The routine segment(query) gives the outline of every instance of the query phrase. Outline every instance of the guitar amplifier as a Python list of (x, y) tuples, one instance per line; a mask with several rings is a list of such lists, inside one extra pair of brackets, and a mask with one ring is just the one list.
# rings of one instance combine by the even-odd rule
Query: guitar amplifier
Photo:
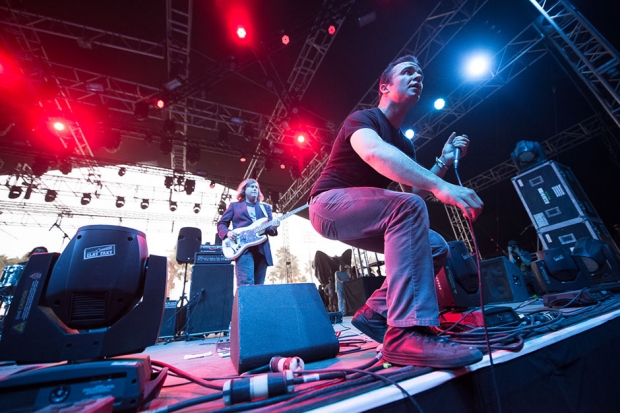
[(194, 264), (228, 264), (231, 262), (223, 255), (222, 245), (201, 245), (200, 251), (195, 253)]

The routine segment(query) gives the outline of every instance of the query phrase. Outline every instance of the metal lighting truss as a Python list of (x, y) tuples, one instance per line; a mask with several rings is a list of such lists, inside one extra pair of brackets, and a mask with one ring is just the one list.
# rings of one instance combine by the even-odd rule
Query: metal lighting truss
[(620, 54), (567, 0), (551, 1), (545, 1), (529, 0), (541, 14), (543, 19), (536, 22), (536, 27), (562, 56), (575, 72), (583, 81), (618, 126), (620, 127)]
[[(166, 46), (167, 64), (167, 72), (170, 81), (175, 76), (180, 77), (176, 80), (186, 80), (189, 76), (189, 53), (191, 49), (191, 35), (192, 13), (193, 0), (166, 0), (167, 42)], [(174, 140), (171, 155), (171, 167), (174, 171), (185, 172), (186, 168), (187, 143), (186, 139), (182, 141)], [(186, 104), (186, 98), (178, 104), (182, 120), (183, 134), (187, 139), (188, 110)]]
[[(16, 48), (15, 52), (19, 56), (21, 69), (26, 77), (41, 78), (40, 72), (43, 73), (42, 81), (58, 84), (49, 65), (49, 59), (38, 35), (37, 31), (29, 29), (28, 25), (15, 23), (21, 20), (24, 16), (15, 11), (10, 5), (10, 0), (5, 1), (6, 7), (1, 7), (4, 28), (3, 31), (11, 34), (14, 38), (14, 43), (12, 46)], [(65, 148), (74, 145), (78, 154), (87, 157), (92, 158), (93, 154), (83, 133), (78, 123), (70, 126), (70, 135), (67, 137), (59, 137), (60, 141)], [(61, 87), (58, 97), (54, 98), (53, 103), (54, 109), (61, 112), (72, 113), (73, 111), (71, 104)], [(96, 166), (95, 161), (91, 159), (91, 165)]]
[[(328, 33), (328, 24), (332, 24), (337, 28), (341, 27), (344, 20), (355, 0), (324, 0), (320, 11), (305, 42), (288, 79), (286, 89), (280, 90), (278, 101), (268, 121), (260, 139), (275, 142), (282, 142), (287, 133), (281, 123), (288, 115), (294, 104), (299, 102), (305, 93), (310, 83), (339, 30), (332, 34)], [(260, 145), (256, 150), (254, 155), (248, 164), (244, 179), (249, 178), (257, 165), (260, 154)], [(315, 139), (319, 139), (315, 129), (306, 131)], [(263, 172), (265, 166), (258, 165), (256, 178)]]
[(91, 49), (95, 46), (105, 47), (159, 59), (166, 59), (164, 42), (154, 42), (90, 27), (16, 9), (0, 6), (0, 20), (6, 26), (22, 30), (26, 29), (36, 32), (75, 40), (78, 45), (85, 49)]
[[(450, 2), (440, 2), (431, 12), (396, 56), (397, 57), (405, 53), (412, 54), (419, 56), (424, 64), (428, 64), (458, 32), (480, 9), (487, 1), (481, 1), (454, 0)], [(280, 196), (281, 209), (284, 211), (292, 209), (311, 188), (327, 161), (327, 156), (321, 157), (315, 156), (302, 172), (302, 177), (294, 181), (287, 191)], [(378, 85), (378, 80), (366, 93), (362, 99), (356, 106), (354, 110), (376, 106)]]

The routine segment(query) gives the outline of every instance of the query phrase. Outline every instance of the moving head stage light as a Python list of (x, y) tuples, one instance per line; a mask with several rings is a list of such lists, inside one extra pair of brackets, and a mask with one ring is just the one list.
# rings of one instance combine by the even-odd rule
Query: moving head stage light
[(145, 234), (139, 231), (118, 226), (94, 225), (80, 228), (62, 254), (38, 254), (31, 257), (16, 288), (13, 302), (5, 319), (0, 344), (0, 359), (26, 363), (73, 361), (108, 357), (141, 352), (148, 346), (156, 343), (165, 305), (167, 262), (166, 257), (148, 256)]
[(153, 373), (148, 355), (128, 355), (140, 352), (157, 341), (165, 304), (167, 261), (165, 257), (149, 256), (144, 233), (128, 228), (103, 225), (81, 227), (63, 253), (35, 254), (29, 259), (16, 288), (13, 302), (5, 318), (0, 343), (0, 360), (10, 360), (18, 363), (67, 362), (39, 368), (26, 368), (0, 380), (0, 405), (8, 411), (32, 411), (63, 403), (76, 403), (95, 397), (114, 397), (114, 410), (135, 411), (158, 395), (167, 375), (167, 368)]

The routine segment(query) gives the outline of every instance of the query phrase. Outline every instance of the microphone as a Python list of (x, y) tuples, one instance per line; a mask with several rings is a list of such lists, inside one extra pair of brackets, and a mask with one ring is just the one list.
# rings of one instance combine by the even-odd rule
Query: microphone
[(459, 159), (460, 161), (461, 149), (459, 148), (455, 148), (454, 155), (454, 161), (453, 165), (456, 170), (458, 167)]

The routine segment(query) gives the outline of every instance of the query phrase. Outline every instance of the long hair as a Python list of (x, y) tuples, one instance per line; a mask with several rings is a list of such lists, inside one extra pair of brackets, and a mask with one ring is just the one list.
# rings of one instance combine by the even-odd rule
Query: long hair
[(248, 185), (255, 183), (258, 185), (259, 192), (258, 197), (258, 201), (262, 201), (264, 200), (264, 196), (261, 191), (260, 189), (260, 185), (258, 183), (255, 179), (246, 179), (240, 183), (237, 189), (237, 197), (236, 197), (238, 201), (243, 201), (245, 198), (245, 191)]

